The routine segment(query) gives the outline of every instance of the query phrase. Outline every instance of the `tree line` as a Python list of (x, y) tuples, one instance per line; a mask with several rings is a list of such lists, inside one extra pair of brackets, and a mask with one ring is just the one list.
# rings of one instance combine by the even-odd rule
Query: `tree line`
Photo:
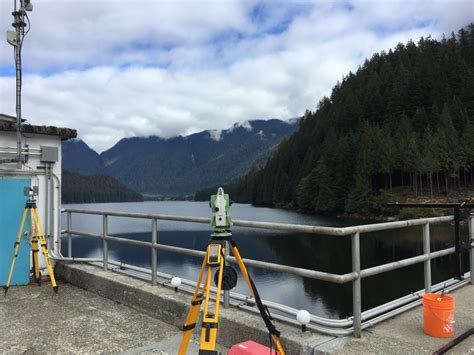
[(331, 212), (368, 213), (380, 212), (387, 201), (387, 194), (396, 189), (408, 189), (411, 196), (423, 196), (427, 198), (449, 193), (453, 189), (474, 183), (474, 23), (456, 33), (442, 39), (422, 38), (416, 43), (398, 44), (394, 50), (374, 54), (370, 60), (366, 60), (355, 73), (350, 73), (334, 86), (330, 97), (322, 98), (314, 112), (307, 110), (300, 123), (299, 130), (288, 139), (281, 143), (277, 151), (262, 169), (255, 169), (226, 187), (236, 201), (272, 206), (287, 206), (317, 212)]
[(127, 186), (112, 177), (104, 175), (82, 175), (77, 173), (73, 173), (63, 170), (62, 175), (62, 203), (89, 203), (112, 202), (139, 202), (143, 201), (143, 196), (127, 187)]

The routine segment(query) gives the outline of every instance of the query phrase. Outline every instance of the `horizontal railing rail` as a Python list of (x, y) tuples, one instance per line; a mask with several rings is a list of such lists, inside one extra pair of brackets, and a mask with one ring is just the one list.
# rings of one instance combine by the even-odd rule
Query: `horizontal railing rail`
[[(424, 279), (425, 287), (423, 291), (427, 293), (441, 289), (441, 284), (433, 286), (431, 280), (431, 260), (455, 253), (455, 248), (451, 247), (433, 252), (430, 251), (430, 224), (452, 222), (454, 216), (435, 217), (337, 228), (333, 227), (238, 220), (234, 220), (234, 225), (240, 227), (265, 229), (275, 231), (297, 232), (316, 235), (351, 236), (352, 260), (352, 273), (337, 274), (244, 258), (245, 265), (266, 270), (288, 273), (302, 277), (340, 284), (352, 282), (353, 300), (353, 316), (345, 320), (328, 319), (312, 315), (311, 319), (314, 324), (312, 329), (328, 334), (339, 335), (352, 332), (357, 337), (361, 337), (361, 331), (375, 322), (385, 320), (384, 313), (394, 314), (397, 310), (402, 311), (419, 303), (419, 295), (412, 294), (362, 313), (361, 304), (361, 279), (420, 263), (424, 263)], [(57, 259), (97, 262), (97, 259), (78, 259), (72, 257), (72, 237), (77, 236), (102, 240), (103, 246), (103, 256), (101, 262), (105, 271), (110, 270), (109, 263), (113, 265), (119, 264), (126, 269), (150, 275), (152, 284), (156, 286), (158, 275), (165, 276), (157, 271), (157, 250), (199, 257), (203, 257), (206, 252), (191, 249), (161, 244), (157, 243), (157, 221), (161, 220), (190, 223), (210, 223), (210, 218), (179, 216), (156, 214), (100, 211), (69, 208), (61, 211), (67, 214), (67, 229), (61, 232), (67, 234), (68, 246), (68, 257)], [(360, 234), (388, 230), (405, 228), (414, 226), (422, 226), (423, 254), (408, 258), (360, 270)], [(151, 220), (151, 241), (136, 240), (108, 235), (108, 217), (137, 218)], [(108, 242), (139, 246), (151, 249), (152, 264), (150, 270), (108, 260)], [(72, 229), (72, 214), (100, 215), (103, 219), (103, 229), (101, 234), (84, 232)], [(248, 297), (224, 290), (224, 306), (229, 306), (229, 299), (248, 301)], [(266, 301), (267, 306), (289, 314), (295, 314), (296, 309)], [(474, 246), (474, 215), (469, 220), (469, 232), (472, 246)], [(474, 280), (473, 273), (474, 254), (471, 248), (470, 257), (470, 266), (471, 284)], [(451, 279), (448, 286), (454, 288), (467, 282)], [(231, 263), (236, 263), (235, 258), (227, 255), (226, 260)], [(187, 281), (188, 286), (192, 286), (192, 281)], [(250, 307), (240, 306), (246, 309)]]
[[(283, 231), (292, 232), (296, 232), (312, 234), (320, 234), (336, 236), (348, 236), (358, 232), (363, 233), (380, 231), (394, 229), (399, 229), (414, 226), (454, 221), (454, 216), (444, 216), (440, 217), (433, 217), (402, 221), (397, 221), (345, 227), (334, 227), (291, 224), (242, 220), (233, 220), (234, 226), (243, 227)], [(94, 215), (106, 215), (112, 217), (123, 217), (141, 219), (151, 219), (172, 221), (210, 224), (210, 218), (204, 217), (197, 217), (156, 214), (117, 212), (108, 212), (100, 211), (69, 208), (63, 210), (63, 212)]]

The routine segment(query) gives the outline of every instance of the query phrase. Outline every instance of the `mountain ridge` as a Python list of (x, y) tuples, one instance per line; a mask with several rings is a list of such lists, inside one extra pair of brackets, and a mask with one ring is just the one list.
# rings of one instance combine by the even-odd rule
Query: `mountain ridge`
[[(113, 176), (133, 189), (147, 196), (168, 197), (191, 194), (205, 187), (227, 183), (246, 172), (254, 165), (262, 164), (271, 154), (281, 141), (295, 131), (298, 125), (299, 119), (293, 119), (288, 122), (276, 119), (250, 120), (238, 122), (225, 130), (207, 130), (184, 136), (164, 138), (158, 136), (140, 137), (124, 137), (113, 146), (99, 155), (82, 141), (65, 142), (63, 146), (64, 152), (63, 161), (65, 170), (87, 174), (98, 173)], [(84, 157), (79, 151), (84, 148)], [(90, 163), (90, 169), (86, 168)]]

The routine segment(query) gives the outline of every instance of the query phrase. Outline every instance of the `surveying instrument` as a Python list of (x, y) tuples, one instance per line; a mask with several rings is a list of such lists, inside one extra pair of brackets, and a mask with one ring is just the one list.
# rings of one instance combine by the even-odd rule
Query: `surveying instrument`
[[(4, 288), (5, 292), (5, 296), (7, 294), (21, 241), (23, 235), (31, 245), (33, 268), (32, 272), (36, 282), (40, 287), (41, 283), (41, 272), (40, 274), (38, 255), (40, 246), (46, 262), (54, 292), (57, 293), (58, 289), (48, 252), (47, 243), (41, 223), (37, 207), (36, 199), (39, 190), (37, 186), (31, 188), (28, 186), (24, 188), (24, 194), (28, 197), (21, 221), (17, 239), (14, 245), (14, 253), (6, 285)], [(29, 217), (31, 241), (28, 241), (28, 232), (23, 233), (24, 228), (27, 217)]]
[[(214, 230), (206, 250), (187, 317), (185, 323), (181, 328), (183, 335), (178, 354), (185, 355), (190, 340), (201, 310), (202, 303), (204, 303), (200, 341), (199, 354), (217, 354), (216, 346), (221, 290), (229, 290), (235, 287), (237, 283), (237, 273), (231, 266), (227, 266), (225, 257), (228, 244), (232, 252), (254, 298), (261, 315), (269, 332), (271, 347), (275, 346), (280, 355), (284, 355), (285, 353), (279, 339), (280, 334), (276, 329), (271, 320), (271, 316), (267, 307), (263, 305), (255, 285), (246, 268), (236, 244), (232, 239), (230, 229), (233, 223), (229, 213), (230, 207), (229, 195), (224, 193), (223, 187), (219, 187), (216, 195), (212, 195), (210, 199), (210, 206), (213, 213), (211, 224)], [(215, 303), (212, 308), (210, 301), (211, 281), (213, 269), (217, 269), (213, 280), (217, 286)], [(200, 284), (204, 280), (203, 285)]]

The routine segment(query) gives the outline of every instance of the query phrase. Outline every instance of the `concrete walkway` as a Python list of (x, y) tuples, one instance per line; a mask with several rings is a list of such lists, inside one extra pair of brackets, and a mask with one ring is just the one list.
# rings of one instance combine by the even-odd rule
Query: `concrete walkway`
[[(57, 273), (72, 284), (61, 284), (58, 295), (54, 294), (49, 284), (41, 286), (11, 287), (6, 298), (0, 293), (0, 353), (73, 353), (176, 354), (182, 334), (177, 327), (184, 319), (190, 296), (161, 286), (152, 286), (147, 282), (101, 269), (90, 265), (58, 265)], [(423, 333), (422, 306), (412, 310), (363, 332), (363, 339), (327, 336), (307, 331), (303, 334), (299, 328), (281, 323), (276, 324), (282, 333), (282, 341), (288, 354), (317, 354), (334, 353), (357, 354), (429, 354), (452, 340), (429, 337)], [(242, 310), (231, 308), (221, 310), (218, 342), (228, 347), (241, 341), (251, 339), (267, 345), (267, 334), (259, 317)], [(455, 326), (456, 336), (474, 326), (474, 286), (466, 285), (452, 293), (456, 299)], [(474, 336), (452, 349), (451, 354), (474, 354)], [(195, 338), (189, 348), (188, 354), (198, 354), (198, 343)], [(225, 348), (219, 346), (218, 351), (226, 352)]]
[[(423, 310), (421, 305), (413, 309), (387, 321), (377, 325), (368, 331), (363, 332), (363, 339), (357, 339), (349, 337), (338, 338), (317, 347), (314, 349), (321, 352), (334, 353), (349, 353), (353, 354), (358, 353), (389, 354), (430, 354), (450, 342), (453, 338), (444, 339), (431, 337), (423, 333)], [(465, 285), (449, 295), (454, 296), (456, 304), (455, 309), (455, 337), (460, 335), (474, 326), (474, 286), (470, 285)], [(474, 336), (471, 336), (448, 352), (448, 354), (474, 354)]]
[[(144, 353), (167, 354), (176, 354), (182, 336), (177, 328), (129, 307), (125, 306), (69, 284), (60, 284), (59, 294), (55, 295), (49, 284), (45, 284), (41, 287), (34, 285), (10, 288), (7, 296), (0, 295), (0, 353), (27, 353), (31, 354), (62, 353), (116, 353), (137, 354)], [(198, 353), (198, 345), (195, 341), (190, 344), (190, 353)]]

